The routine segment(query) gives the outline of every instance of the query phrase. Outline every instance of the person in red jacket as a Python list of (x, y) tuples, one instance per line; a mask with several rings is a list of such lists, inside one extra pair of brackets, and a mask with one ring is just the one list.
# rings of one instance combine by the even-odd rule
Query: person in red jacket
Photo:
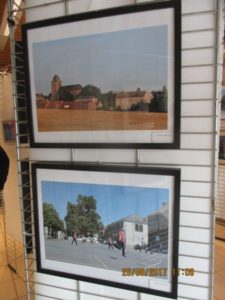
[(0, 191), (2, 191), (4, 187), (5, 183), (7, 179), (9, 168), (9, 163), (10, 163), (8, 155), (6, 153), (2, 147), (0, 145)]
[(118, 240), (120, 247), (121, 245), (122, 252), (122, 256), (125, 256), (125, 249), (126, 241), (125, 230), (122, 228), (118, 233)]

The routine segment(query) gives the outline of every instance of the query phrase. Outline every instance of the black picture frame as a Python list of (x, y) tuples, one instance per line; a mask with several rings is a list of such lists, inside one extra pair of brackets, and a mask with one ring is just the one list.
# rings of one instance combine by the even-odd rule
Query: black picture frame
[(28, 101), (30, 138), (30, 146), (37, 148), (95, 148), (176, 149), (180, 148), (180, 112), (181, 90), (181, 4), (179, 0), (171, 0), (152, 3), (138, 4), (82, 13), (24, 24), (22, 28), (26, 76), (26, 97)]
[[(180, 179), (180, 169), (153, 168), (145, 167), (77, 165), (65, 163), (54, 163), (38, 162), (32, 164), (32, 180), (33, 192), (37, 271), (43, 273), (95, 283), (139, 292), (177, 299), (178, 253)], [(120, 248), (124, 246), (117, 240), (121, 233), (121, 228), (125, 231), (126, 241), (125, 254)], [(61, 223), (59, 228), (50, 221), (50, 210)], [(81, 221), (84, 216), (85, 222)]]

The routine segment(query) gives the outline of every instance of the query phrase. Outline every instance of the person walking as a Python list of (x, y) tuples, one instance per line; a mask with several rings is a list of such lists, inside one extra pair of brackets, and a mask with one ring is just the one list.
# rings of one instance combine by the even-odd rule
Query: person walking
[(78, 245), (77, 242), (77, 235), (75, 231), (74, 230), (72, 237), (73, 239), (71, 244), (73, 244), (75, 241), (76, 245)]
[(121, 245), (122, 252), (122, 256), (126, 257), (125, 256), (125, 250), (126, 240), (125, 231), (123, 227), (118, 233), (118, 240), (120, 247)]
[(109, 248), (114, 249), (113, 245), (112, 238), (109, 237), (108, 240), (108, 249), (111, 249)]

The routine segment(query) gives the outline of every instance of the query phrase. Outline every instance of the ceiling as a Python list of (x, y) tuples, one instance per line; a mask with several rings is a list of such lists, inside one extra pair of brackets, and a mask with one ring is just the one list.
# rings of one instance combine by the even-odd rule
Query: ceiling
[[(0, 0), (0, 69), (2, 69), (6, 67), (11, 65), (10, 49), (10, 45), (9, 36), (6, 32), (7, 21), (8, 13), (7, 4), (7, 0)], [(24, 15), (21, 11), (19, 16), (18, 14), (18, 18), (19, 20), (15, 23), (19, 23), (16, 26), (15, 33), (14, 37), (16, 41), (18, 41), (22, 39), (21, 34), (21, 26), (24, 22)]]

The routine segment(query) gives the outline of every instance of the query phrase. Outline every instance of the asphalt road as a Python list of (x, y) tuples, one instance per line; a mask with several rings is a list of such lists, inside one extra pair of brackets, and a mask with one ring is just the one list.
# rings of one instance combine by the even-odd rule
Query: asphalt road
[(126, 249), (126, 255), (124, 258), (122, 255), (122, 251), (115, 248), (113, 249), (108, 249), (108, 245), (97, 243), (91, 244), (89, 241), (83, 244), (79, 240), (77, 246), (75, 243), (71, 244), (71, 240), (46, 240), (46, 255), (47, 259), (89, 266), (93, 267), (102, 268), (118, 271), (120, 271), (124, 268), (167, 268), (167, 261), (168, 257), (167, 254), (155, 253), (152, 254), (138, 251), (136, 251), (133, 249)]

